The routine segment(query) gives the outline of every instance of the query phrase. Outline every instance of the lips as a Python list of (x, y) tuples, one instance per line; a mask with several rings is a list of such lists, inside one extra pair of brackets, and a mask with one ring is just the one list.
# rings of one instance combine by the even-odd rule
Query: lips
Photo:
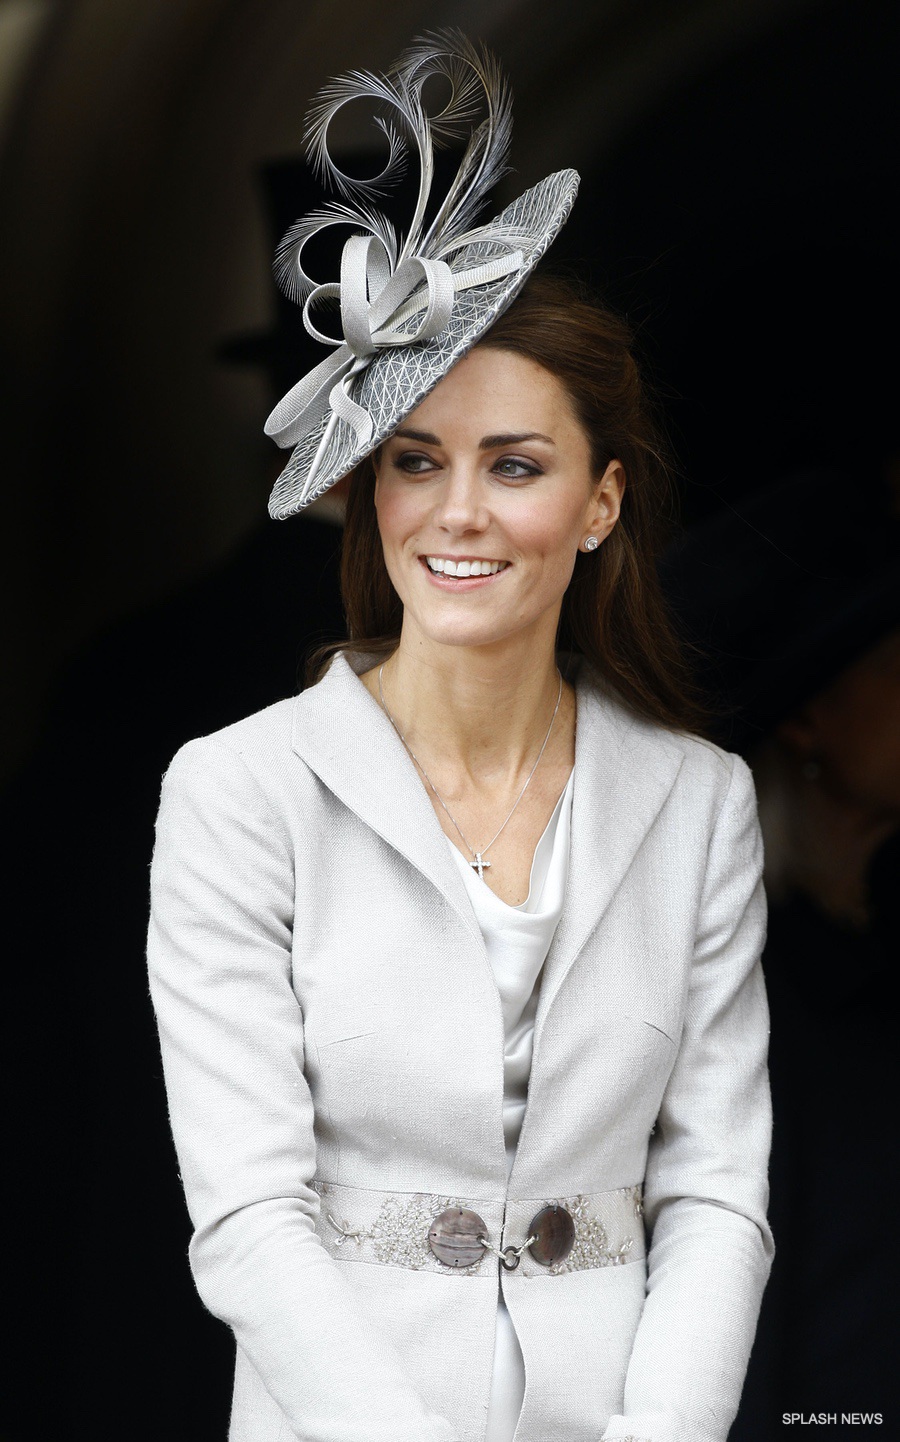
[(476, 557), (458, 558), (427, 555), (423, 558), (431, 573), (462, 578), (496, 574), (508, 566), (508, 561)]

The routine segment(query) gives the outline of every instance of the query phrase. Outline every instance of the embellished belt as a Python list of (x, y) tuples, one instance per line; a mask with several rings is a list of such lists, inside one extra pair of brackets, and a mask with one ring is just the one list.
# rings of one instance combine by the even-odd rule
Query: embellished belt
[(553, 1275), (623, 1264), (645, 1256), (641, 1185), (599, 1193), (547, 1200), (472, 1200), (428, 1193), (395, 1193), (314, 1181), (322, 1203), (315, 1231), (331, 1256), (463, 1276), (484, 1275), (496, 1262), (509, 1272), (521, 1268), (523, 1276)]

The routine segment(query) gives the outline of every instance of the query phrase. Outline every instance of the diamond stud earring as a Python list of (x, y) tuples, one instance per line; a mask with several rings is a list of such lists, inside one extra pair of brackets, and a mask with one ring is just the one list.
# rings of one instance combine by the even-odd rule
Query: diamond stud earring
[(593, 535), (588, 535), (584, 542), (584, 547), (585, 551), (594, 551), (599, 545), (599, 541), (597, 537)]

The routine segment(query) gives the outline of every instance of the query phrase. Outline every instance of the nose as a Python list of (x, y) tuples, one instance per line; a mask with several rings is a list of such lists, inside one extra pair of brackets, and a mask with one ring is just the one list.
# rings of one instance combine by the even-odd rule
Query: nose
[(438, 495), (433, 520), (438, 527), (452, 534), (484, 531), (488, 521), (483, 485), (476, 465), (465, 462), (458, 462), (449, 467)]

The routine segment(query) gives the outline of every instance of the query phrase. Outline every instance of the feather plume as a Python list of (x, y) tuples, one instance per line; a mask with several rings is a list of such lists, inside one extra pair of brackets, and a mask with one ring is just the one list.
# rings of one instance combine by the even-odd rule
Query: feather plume
[[(484, 46), (476, 47), (460, 31), (450, 28), (425, 33), (410, 44), (384, 76), (357, 69), (326, 83), (309, 110), (304, 136), (308, 158), (318, 178), (342, 195), (346, 203), (333, 202), (295, 222), (277, 247), (274, 269), (281, 290), (301, 304), (317, 286), (302, 268), (301, 253), (309, 238), (328, 225), (349, 224), (381, 238), (393, 268), (411, 254), (440, 259), (471, 239), (503, 240), (471, 227), (495, 183), (508, 169), (512, 121), (510, 88), (496, 59)], [(389, 155), (380, 173), (364, 180), (348, 176), (334, 162), (328, 148), (328, 132), (337, 113), (351, 101), (368, 100), (376, 106), (375, 122), (387, 140)], [(413, 214), (400, 244), (392, 224), (370, 203), (394, 186), (406, 167), (411, 148), (418, 155), (419, 186)], [(434, 179), (434, 149), (469, 135), (457, 172), (426, 231), (425, 219)], [(438, 76), (449, 85), (449, 95), (438, 113), (429, 116), (423, 97), (425, 83)]]
[(482, 99), (482, 89), (479, 83), (477, 53), (460, 31), (447, 29), (442, 31), (430, 32), (412, 42), (393, 65), (390, 73), (397, 76), (406, 87), (416, 87), (420, 98), (425, 81), (432, 76), (443, 76), (450, 83), (450, 95), (443, 109), (430, 118), (435, 144), (444, 144), (465, 134), (467, 128), (477, 120)]
[(385, 246), (392, 269), (396, 266), (398, 249), (397, 236), (393, 226), (380, 212), (360, 202), (354, 206), (336, 202), (331, 202), (295, 222), (286, 233), (277, 247), (273, 269), (279, 287), (290, 300), (302, 304), (319, 283), (306, 274), (302, 266), (302, 251), (308, 240), (325, 229), (337, 225), (346, 225), (364, 230), (380, 239)]
[(396, 74), (420, 95), (427, 79), (440, 74), (451, 83), (451, 95), (443, 110), (430, 120), (432, 131), (443, 139), (456, 137), (476, 120), (483, 105), (486, 111), (484, 118), (473, 128), (454, 181), (421, 243), (425, 254), (431, 255), (467, 230), (485, 203), (493, 186), (507, 170), (512, 128), (512, 105), (508, 83), (495, 57), (483, 46), (477, 49), (460, 31), (453, 29), (429, 32), (412, 43), (395, 64)]
[[(307, 117), (304, 137), (308, 158), (315, 174), (326, 185), (330, 184), (346, 198), (380, 196), (398, 180), (405, 166), (406, 148), (395, 122), (399, 116), (410, 133), (415, 129), (418, 117), (410, 111), (404, 91), (393, 84), (389, 78), (362, 71), (352, 71), (327, 83), (316, 97)], [(387, 161), (381, 172), (370, 179), (359, 179), (348, 176), (333, 162), (328, 147), (328, 131), (338, 111), (351, 102), (367, 99), (385, 106), (397, 114), (375, 115), (375, 123), (387, 139), (389, 150)]]

